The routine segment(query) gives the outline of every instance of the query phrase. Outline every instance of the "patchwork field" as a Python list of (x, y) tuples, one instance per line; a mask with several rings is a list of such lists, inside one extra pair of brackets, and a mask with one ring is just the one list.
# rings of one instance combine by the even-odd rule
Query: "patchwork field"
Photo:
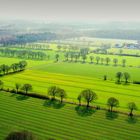
[[(140, 79), (139, 70), (140, 72), (139, 68), (133, 67), (125, 67), (117, 66), (119, 67), (101, 65), (91, 64), (71, 63), (65, 62), (61, 62), (55, 63), (52, 61), (36, 61), (28, 60), (28, 69), (23, 72), (11, 75), (6, 75), (8, 76), (1, 77), (1, 80), (5, 82), (4, 83), (5, 88), (9, 88), (11, 89), (15, 88), (15, 83), (18, 83), (23, 84), (28, 83), (32, 84), (33, 88), (32, 92), (36, 92), (40, 94), (44, 94), (47, 95), (47, 88), (53, 85), (56, 85), (66, 90), (68, 96), (66, 100), (70, 101), (77, 102), (77, 97), (81, 91), (82, 90), (88, 88), (89, 88), (96, 92), (98, 96), (98, 100), (97, 100), (92, 104), (99, 105), (105, 107), (106, 107), (106, 103), (108, 98), (110, 97), (114, 97), (118, 99), (120, 103), (119, 111), (120, 110), (128, 111), (127, 108), (127, 103), (133, 101), (136, 103), (139, 108), (137, 112), (140, 112), (140, 104), (139, 106), (140, 98), (140, 94), (139, 96), (140, 90), (139, 85), (130, 84), (128, 85), (120, 84), (122, 85), (115, 84), (115, 80), (116, 80), (115, 76), (116, 72), (120, 71), (123, 72), (127, 72), (129, 73), (131, 77), (131, 81)], [(19, 61), (18, 59), (4, 58), (2, 58), (1, 61), (2, 63), (2, 59), (8, 64)], [(108, 79), (107, 81), (104, 81), (103, 78), (104, 75), (107, 75)]]
[[(104, 54), (98, 54), (90, 53), (86, 55), (85, 63), (84, 64), (81, 56), (76, 63), (74, 57), (72, 62), (69, 55), (69, 61), (65, 61), (65, 52), (72, 52), (74, 53), (79, 50), (68, 48), (65, 50), (65, 48), (57, 49), (57, 43), (61, 45), (72, 46), (79, 45), (81, 48), (90, 45), (90, 51), (103, 45), (104, 43), (114, 45), (117, 43), (125, 43), (125, 40), (104, 40), (103, 43), (100, 39), (92, 40), (88, 40), (85, 42), (81, 37), (81, 40), (68, 40), (57, 42), (50, 44), (45, 42), (27, 45), (22, 48), (18, 47), (11, 47), (11, 49), (38, 51), (42, 51), (49, 55), (45, 60), (26, 60), (28, 65), (25, 71), (11, 74), (0, 77), (0, 78), (4, 83), (4, 89), (15, 89), (15, 83), (18, 83), (22, 85), (28, 83), (32, 85), (33, 89), (30, 93), (36, 93), (44, 95), (47, 95), (48, 87), (53, 86), (57, 86), (65, 90), (68, 96), (64, 100), (78, 103), (77, 97), (81, 92), (84, 89), (90, 88), (97, 94), (98, 98), (92, 105), (97, 105), (103, 108), (107, 108), (107, 98), (114, 97), (119, 100), (119, 107), (114, 109), (123, 112), (128, 112), (128, 102), (135, 102), (138, 108), (134, 113), (135, 114), (140, 115), (140, 85), (133, 84), (133, 81), (140, 81), (140, 57), (121, 56)], [(50, 138), (56, 140), (132, 140), (139, 140), (140, 136), (139, 132), (140, 128), (140, 118), (137, 116), (132, 119), (126, 115), (115, 113), (111, 114), (104, 110), (88, 110), (83, 107), (79, 107), (75, 105), (65, 104), (60, 105), (60, 103), (56, 101), (42, 100), (24, 96), (2, 92), (0, 94), (0, 140), (3, 140), (10, 131), (26, 130), (31, 131), (38, 139), (36, 140), (49, 140)], [(124, 84), (124, 76), (121, 84), (116, 84), (116, 72), (126, 72), (130, 74), (129, 84)], [(0, 65), (5, 64), (10, 65), (18, 62), (24, 59), (5, 57), (0, 57)], [(43, 50), (35, 48), (37, 44), (43, 48), (43, 45), (50, 45), (52, 50)], [(129, 50), (123, 49), (123, 52), (130, 54), (140, 53), (137, 49), (132, 52)], [(96, 56), (104, 59), (103, 63), (99, 62), (99, 64), (96, 63)], [(111, 60), (108, 66), (105, 60), (108, 56)], [(117, 66), (114, 65), (113, 60), (115, 57), (118, 61)], [(122, 67), (122, 60), (126, 59), (126, 66)], [(111, 47), (110, 52), (116, 52), (120, 50), (112, 48)], [(56, 54), (59, 54), (59, 61), (56, 63)], [(90, 56), (94, 56), (93, 63), (91, 63)], [(104, 80), (104, 75), (108, 76), (105, 82)], [(83, 99), (81, 103), (85, 103)]]
[(132, 139), (139, 140), (140, 138), (139, 131), (140, 127), (139, 118), (131, 119), (124, 115), (116, 114), (112, 117), (107, 112), (99, 110), (97, 111), (92, 110), (92, 111), (85, 114), (79, 110), (77, 106), (68, 104), (64, 105), (60, 108), (58, 108), (55, 106), (48, 104), (48, 101), (37, 99), (29, 98), (25, 98), (20, 95), (14, 95), (7, 93), (1, 92), (0, 95), (0, 139), (3, 140), (9, 132), (13, 131), (24, 130), (24, 129), (30, 131), (40, 140), (46, 140), (49, 138), (60, 140), (78, 140), (76, 139), (85, 140), (90, 140), (94, 139), (103, 140), (128, 140)]

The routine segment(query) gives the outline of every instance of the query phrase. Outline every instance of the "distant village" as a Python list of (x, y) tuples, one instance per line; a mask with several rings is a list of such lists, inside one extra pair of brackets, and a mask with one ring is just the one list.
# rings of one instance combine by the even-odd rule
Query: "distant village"
[(116, 48), (120, 48), (133, 49), (140, 49), (140, 41), (137, 41), (137, 43), (124, 43), (123, 45), (121, 44), (115, 44), (114, 48), (115, 47)]

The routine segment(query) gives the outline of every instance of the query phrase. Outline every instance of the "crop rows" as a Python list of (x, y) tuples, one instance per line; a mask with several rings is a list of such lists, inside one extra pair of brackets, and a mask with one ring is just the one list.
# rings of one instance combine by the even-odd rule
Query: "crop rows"
[(129, 138), (138, 139), (140, 138), (139, 133), (140, 124), (138, 122), (138, 118), (136, 124), (131, 124), (126, 121), (128, 119), (127, 116), (119, 115), (116, 119), (112, 120), (107, 119), (106, 116), (106, 112), (99, 110), (100, 111), (95, 111), (91, 116), (83, 117), (77, 114), (75, 108), (75, 106), (66, 104), (63, 108), (57, 109), (52, 108), (44, 105), (45, 101), (37, 99), (34, 99), (30, 98), (26, 100), (18, 100), (18, 96), (22, 96), (20, 95), (11, 96), (11, 94), (7, 93), (1, 93), (0, 96), (0, 120), (1, 124), (0, 126), (3, 130), (0, 134), (0, 139), (2, 139), (9, 131), (26, 129), (33, 132), (37, 136), (42, 139), (45, 139), (49, 137), (57, 139), (77, 139), (84, 140), (97, 138), (95, 139), (127, 139)]

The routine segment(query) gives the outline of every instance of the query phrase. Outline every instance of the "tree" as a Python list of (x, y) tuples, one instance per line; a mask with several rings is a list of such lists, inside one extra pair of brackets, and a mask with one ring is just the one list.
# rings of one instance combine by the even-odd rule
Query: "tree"
[(27, 62), (25, 61), (21, 61), (20, 60), (19, 65), (20, 70), (24, 70), (27, 65)]
[(103, 64), (104, 60), (104, 58), (101, 58), (101, 64)]
[(82, 96), (80, 93), (77, 98), (77, 99), (79, 102), (79, 106), (81, 106), (81, 102)]
[(105, 58), (106, 64), (107, 65), (108, 65), (110, 61), (111, 61), (109, 57), (107, 57)]
[(64, 55), (65, 59), (65, 61), (69, 61), (68, 60), (69, 55), (67, 51)]
[(115, 58), (113, 60), (115, 66), (117, 66), (118, 60), (119, 59)]
[(59, 54), (57, 54), (55, 55), (56, 61), (57, 63), (59, 59)]
[(128, 83), (128, 81), (130, 78), (130, 77), (129, 73), (125, 72), (124, 73), (125, 83)]
[(17, 94), (18, 92), (18, 91), (21, 86), (19, 83), (16, 83), (15, 85), (16, 91)]
[(108, 110), (112, 112), (113, 108), (114, 107), (118, 107), (119, 103), (119, 102), (116, 98), (112, 97), (110, 97), (107, 102), (107, 105), (111, 108)]
[(107, 79), (107, 75), (104, 75), (104, 81), (108, 80)]
[(93, 62), (94, 57), (92, 56), (90, 56), (90, 60), (92, 64)]
[(75, 57), (75, 61), (76, 63), (79, 57), (79, 55), (77, 54), (73, 56)]
[(60, 51), (62, 47), (63, 46), (57, 45), (57, 49)]
[(130, 102), (129, 104), (128, 102), (128, 108), (130, 111), (129, 115), (132, 117), (133, 115), (133, 110), (137, 110), (137, 107), (135, 103), (134, 102)]
[(3, 73), (5, 75), (9, 68), (7, 65), (3, 64), (2, 66), (1, 64), (1, 70)]
[(85, 89), (87, 90), (83, 90), (81, 93), (82, 97), (84, 98), (87, 103), (87, 107), (89, 107), (89, 103), (90, 103), (97, 99), (97, 97), (96, 93), (95, 93), (91, 90), (89, 89)]
[(122, 62), (122, 66), (125, 67), (126, 63), (126, 59), (123, 59)]
[(0, 80), (0, 89), (2, 89), (4, 84), (3, 81)]
[(22, 131), (20, 132), (12, 132), (7, 136), (5, 140), (35, 140), (35, 138), (32, 133), (31, 133), (27, 131)]
[(58, 91), (58, 95), (61, 99), (61, 104), (63, 101), (63, 99), (67, 97), (67, 95), (64, 89), (59, 88), (57, 89)]
[(96, 64), (98, 64), (100, 60), (100, 57), (98, 55), (96, 58)]
[(86, 55), (82, 55), (83, 63), (85, 63), (85, 61), (87, 58), (87, 56)]
[(120, 81), (123, 75), (122, 72), (118, 72), (116, 73), (117, 83), (120, 83)]
[(74, 55), (71, 51), (70, 55), (71, 61), (73, 61)]
[(29, 90), (30, 92), (32, 89), (32, 85), (30, 84), (24, 84), (22, 88), (23, 91), (24, 89), (25, 93), (26, 94), (27, 94)]
[(119, 51), (120, 56), (123, 52), (123, 50), (121, 48)]
[(49, 87), (48, 91), (48, 95), (53, 97), (51, 98), (54, 99), (55, 99), (56, 94), (57, 96), (58, 91), (58, 87), (54, 86), (50, 86), (52, 87)]

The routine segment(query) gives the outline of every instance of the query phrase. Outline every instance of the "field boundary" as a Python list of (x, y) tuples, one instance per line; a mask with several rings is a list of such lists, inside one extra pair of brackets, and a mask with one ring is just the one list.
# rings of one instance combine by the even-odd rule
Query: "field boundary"
[[(19, 91), (21, 92), (15, 93), (15, 91), (11, 90), (8, 91), (4, 89), (1, 89), (1, 91), (3, 91), (7, 93), (7, 92), (12, 94), (19, 95), (17, 94), (26, 96), (39, 99), (44, 100), (51, 100), (51, 98), (45, 95), (43, 95), (36, 93), (30, 93), (24, 94), (26, 93)], [(106, 108), (105, 108), (98, 106), (94, 106), (90, 105), (90, 108), (98, 110), (110, 111)], [(113, 110), (112, 113), (119, 113), (120, 114), (129, 116), (129, 113), (128, 113), (121, 111)], [(65, 100), (62, 102), (65, 103), (79, 106), (79, 104), (75, 102), (72, 102)], [(80, 106), (82, 106), (86, 107), (86, 104), (82, 103), (81, 104)], [(133, 115), (136, 117), (140, 117), (140, 115), (138, 114)], [(59, 99), (54, 99), (57, 101), (59, 101)]]

